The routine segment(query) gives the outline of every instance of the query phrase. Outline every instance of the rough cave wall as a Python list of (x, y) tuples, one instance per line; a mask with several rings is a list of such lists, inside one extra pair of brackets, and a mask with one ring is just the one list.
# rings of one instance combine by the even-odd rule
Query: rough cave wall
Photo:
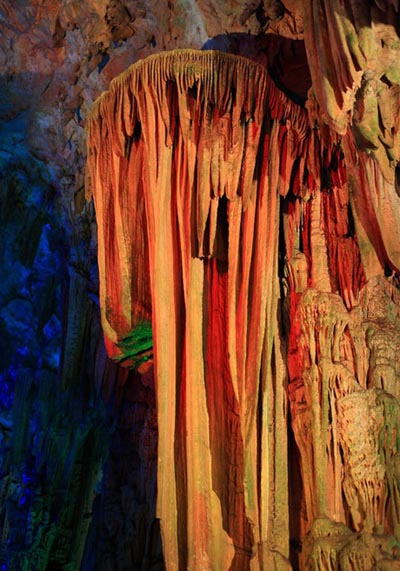
[[(397, 569), (399, 548), (398, 373), (399, 332), (397, 195), (398, 125), (398, 7), (396, 2), (351, 3), (344, 27), (342, 2), (234, 2), (91, 1), (0, 2), (0, 48), (1, 294), (0, 298), (1, 366), (0, 564), (4, 570), (99, 570), (161, 569), (163, 565), (158, 526), (154, 518), (157, 433), (152, 378), (124, 371), (106, 358), (99, 318), (96, 227), (93, 205), (84, 202), (85, 126), (88, 110), (113, 77), (139, 59), (166, 49), (207, 46), (242, 54), (267, 65), (278, 86), (303, 106), (311, 80), (304, 59), (304, 32), (313, 88), (306, 107), (324, 139), (325, 124), (336, 136), (328, 154), (317, 145), (304, 182), (304, 171), (286, 172), (283, 180), (292, 184), (282, 206), (281, 239), (282, 326), (288, 343), (289, 400), (291, 413), (289, 471), (292, 564), (303, 569)], [(345, 137), (349, 119), (354, 137)]]

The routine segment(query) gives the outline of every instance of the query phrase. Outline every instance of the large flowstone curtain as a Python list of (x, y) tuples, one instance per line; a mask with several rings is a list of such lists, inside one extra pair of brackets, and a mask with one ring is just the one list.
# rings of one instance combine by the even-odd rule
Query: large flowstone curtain
[[(158, 414), (158, 508), (167, 570), (270, 570), (276, 562), (281, 570), (288, 567), (287, 425), (285, 347), (282, 340), (279, 274), (284, 262), (278, 260), (281, 198), (291, 190), (292, 199), (284, 215), (284, 236), (290, 260), (299, 253), (304, 216), (317, 228), (321, 221), (320, 201), (309, 200), (320, 188), (321, 155), (329, 163), (338, 153), (335, 141), (328, 140), (322, 152), (318, 132), (309, 128), (307, 112), (291, 102), (275, 87), (263, 67), (243, 58), (219, 53), (182, 50), (153, 56), (134, 65), (112, 83), (109, 91), (98, 100), (88, 121), (88, 198), (93, 192), (99, 229), (98, 238), (102, 321), (108, 354), (117, 357), (121, 339), (144, 321), (151, 321), (154, 344), (154, 368)], [(321, 264), (314, 267), (305, 282), (331, 289), (323, 254)], [(309, 239), (316, 260), (325, 245), (322, 229)], [(356, 254), (350, 253), (348, 263), (339, 272), (345, 284), (347, 271), (359, 262)]]

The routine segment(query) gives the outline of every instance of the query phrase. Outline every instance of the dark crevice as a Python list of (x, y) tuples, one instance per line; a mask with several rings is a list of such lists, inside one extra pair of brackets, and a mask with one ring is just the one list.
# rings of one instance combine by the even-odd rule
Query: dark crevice
[(281, 90), (293, 101), (299, 105), (304, 106), (311, 83), (311, 77), (308, 65), (304, 42), (300, 40), (295, 40), (270, 34), (255, 35), (240, 33), (233, 33), (216, 36), (205, 43), (202, 49), (207, 50), (217, 50), (228, 53), (245, 56), (249, 59), (254, 60), (264, 65), (277, 87)]

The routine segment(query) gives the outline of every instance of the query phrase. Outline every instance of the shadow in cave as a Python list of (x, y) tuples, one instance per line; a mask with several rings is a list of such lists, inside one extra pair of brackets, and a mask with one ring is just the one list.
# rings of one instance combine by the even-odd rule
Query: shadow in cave
[(308, 90), (311, 86), (311, 77), (308, 65), (304, 42), (303, 40), (296, 40), (271, 34), (254, 35), (242, 33), (222, 34), (208, 40), (203, 46), (202, 50), (216, 50), (246, 57), (263, 65), (267, 68), (269, 74), (276, 85), (280, 89), (291, 99), (299, 105), (304, 106)]

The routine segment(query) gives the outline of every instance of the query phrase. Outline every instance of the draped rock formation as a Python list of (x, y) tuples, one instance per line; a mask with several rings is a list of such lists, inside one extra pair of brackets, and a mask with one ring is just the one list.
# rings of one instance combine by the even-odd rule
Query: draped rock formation
[[(304, 39), (312, 80), (307, 105), (311, 125), (329, 131), (329, 138), (337, 137), (339, 155), (334, 164), (322, 163), (327, 180), (320, 190), (320, 223), (303, 226), (303, 249), (306, 261), (311, 265), (311, 275), (306, 288), (290, 284), (299, 265), (297, 257), (289, 264), (290, 318), (288, 369), (292, 425), (299, 451), (303, 486), (301, 514), (299, 518), (300, 536), (307, 534), (300, 557), (300, 568), (317, 570), (366, 569), (399, 569), (399, 500), (398, 491), (399, 419), (399, 379), (397, 357), (400, 348), (399, 337), (400, 200), (398, 191), (399, 131), (399, 69), (398, 2), (346, 2), (322, 0), (317, 2), (304, 1)], [(321, 250), (328, 262), (329, 282), (317, 282), (312, 278), (313, 268), (323, 268), (307, 245), (321, 233), (324, 237)]]
[(167, 569), (251, 569), (267, 568), (273, 559), (287, 554), (286, 421), (284, 389), (285, 375), (277, 319), (279, 292), (278, 271), (279, 187), (280, 171), (271, 159), (278, 140), (290, 131), (295, 139), (304, 140), (306, 124), (304, 113), (289, 104), (272, 83), (263, 68), (242, 58), (211, 52), (178, 51), (153, 57), (137, 64), (112, 83), (112, 89), (101, 98), (92, 113), (89, 128), (89, 184), (94, 194), (99, 227), (99, 259), (103, 326), (110, 355), (118, 354), (118, 341), (145, 318), (152, 320), (159, 431), (158, 506)]
[[(309, 98), (307, 110), (293, 103), (277, 88), (261, 65), (227, 53), (180, 50), (152, 56), (131, 66), (94, 105), (88, 124), (87, 197), (94, 196), (97, 217), (102, 323), (109, 355), (119, 359), (125, 338), (144, 324), (151, 321), (154, 360), (141, 362), (139, 372), (153, 367), (156, 388), (159, 432), (157, 516), (160, 520), (166, 570), (289, 570), (289, 537), (304, 543), (301, 555), (292, 554), (293, 565), (309, 570), (380, 569), (397, 564), (400, 505), (398, 369), (396, 358), (400, 348), (400, 310), (397, 273), (399, 266), (400, 201), (394, 187), (394, 166), (360, 150), (357, 131), (346, 128), (321, 91)], [(287, 456), (287, 430), (290, 423), (298, 451), (301, 482), (292, 482), (293, 459)]]

